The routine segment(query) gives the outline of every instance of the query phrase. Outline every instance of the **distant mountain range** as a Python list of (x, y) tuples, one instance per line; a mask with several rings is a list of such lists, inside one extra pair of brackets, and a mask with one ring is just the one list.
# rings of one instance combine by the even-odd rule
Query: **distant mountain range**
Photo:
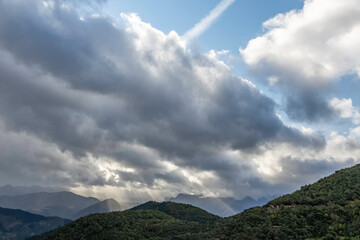
[[(56, 189), (49, 189), (37, 186), (27, 187), (15, 187), (10, 185), (0, 186), (0, 194), (9, 194), (5, 196), (0, 196), (0, 207), (2, 207), (3, 214), (0, 213), (0, 239), (24, 239), (28, 237), (46, 232), (69, 222), (91, 214), (100, 213), (106, 213), (123, 210), (121, 205), (113, 199), (107, 199), (102, 201), (93, 197), (86, 197), (66, 191), (54, 192), (45, 192), (42, 190), (47, 190), (51, 191)], [(202, 197), (197, 195), (179, 194), (177, 197), (168, 199), (169, 201), (163, 203), (149, 202), (136, 206), (130, 210), (134, 210), (155, 211), (151, 212), (138, 213), (144, 217), (155, 218), (154, 221), (170, 216), (176, 220), (175, 222), (168, 218), (170, 226), (179, 223), (177, 231), (181, 232), (184, 226), (185, 222), (196, 222), (191, 224), (186, 223), (186, 228), (192, 231), (200, 225), (207, 224), (213, 224), (221, 219), (221, 217), (233, 215), (242, 211), (247, 208), (257, 205), (263, 205), (268, 199), (262, 199), (256, 200), (249, 197), (239, 200), (232, 198), (218, 198)], [(139, 214), (128, 213), (133, 217), (137, 218)], [(162, 212), (158, 217), (156, 212)], [(43, 192), (32, 192), (30, 191), (41, 191)]]
[[(27, 187), (23, 186), (17, 187), (18, 186), (5, 185), (0, 188), (0, 207), (18, 209), (45, 216), (56, 216), (71, 219), (75, 219), (93, 213), (102, 213), (122, 210), (139, 204), (126, 203), (122, 203), (121, 208), (119, 203), (112, 199), (101, 201), (92, 197), (84, 197), (67, 191), (55, 192), (55, 188), (47, 188), (36, 186)], [(203, 197), (199, 195), (193, 195), (181, 193), (174, 198), (168, 198), (167, 201), (188, 204), (201, 208), (213, 214), (223, 217), (230, 216), (239, 213), (248, 208), (256, 206), (260, 206), (272, 199), (264, 198), (256, 200), (250, 197), (240, 200), (232, 198), (221, 198)], [(50, 192), (44, 191), (49, 190)]]
[(6, 185), (2, 185), (4, 186), (0, 186), (0, 196), (14, 196), (27, 194), (31, 193), (44, 192), (49, 192), (49, 193), (53, 192), (57, 192), (64, 191), (64, 189), (60, 188), (47, 187), (35, 186), (37, 185), (31, 186), (18, 186)]
[(41, 234), (62, 226), (63, 226), (71, 221), (57, 217), (44, 217), (39, 215), (33, 214), (20, 210), (8, 209), (4, 208), (0, 208), (0, 240), (21, 240), (36, 235)]
[(0, 196), (0, 207), (15, 209), (20, 209), (28, 212), (45, 216), (57, 216), (62, 218), (73, 219), (92, 213), (102, 213), (116, 210), (120, 210), (120, 205), (114, 199), (102, 201), (92, 197), (85, 197), (69, 192), (64, 191), (62, 192), (58, 192), (50, 193), (46, 192), (32, 193), (14, 196)]
[[(21, 187), (19, 188), (8, 185), (0, 189), (9, 194), (14, 193), (12, 196), (0, 196), (0, 240), (9, 240), (13, 239), (20, 240), (43, 233), (64, 225), (74, 220), (87, 215), (95, 213), (106, 213), (120, 210), (120, 204), (113, 199), (108, 199), (101, 201), (92, 197), (85, 197), (69, 192), (64, 191), (60, 192), (45, 192), (31, 193), (20, 195), (15, 195), (15, 190), (40, 190), (36, 187), (25, 188)], [(16, 191), (17, 194), (22, 191)]]
[(240, 200), (228, 197), (229, 198), (221, 198), (203, 197), (199, 195), (182, 194), (176, 195), (178, 196), (174, 198), (169, 198), (168, 201), (179, 203), (190, 204), (197, 207), (201, 208), (211, 213), (222, 217), (226, 217), (234, 215), (243, 211), (251, 207), (257, 206), (261, 206), (268, 202), (268, 201), (272, 199), (265, 198), (261, 198), (257, 200), (250, 197), (245, 197), (244, 199)]

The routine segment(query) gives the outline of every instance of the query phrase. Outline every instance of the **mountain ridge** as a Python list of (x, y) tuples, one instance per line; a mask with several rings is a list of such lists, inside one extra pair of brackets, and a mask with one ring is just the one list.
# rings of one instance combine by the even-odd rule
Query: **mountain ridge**
[(7, 185), (0, 186), (0, 196), (15, 196), (28, 194), (42, 192), (49, 192), (49, 193), (65, 191), (65, 190), (61, 188), (45, 187), (40, 186), (36, 185), (30, 186), (14, 186), (9, 184), (5, 184)]
[(0, 239), (5, 240), (15, 239), (20, 240), (52, 230), (62, 226), (70, 222), (71, 220), (59, 218), (60, 217), (45, 217), (37, 214), (33, 214), (28, 212), (17, 209), (9, 209), (0, 207)]
[(177, 219), (185, 221), (190, 221), (197, 222), (202, 224), (213, 223), (220, 219), (220, 217), (210, 213), (200, 208), (193, 206), (189, 204), (175, 203), (169, 201), (167, 202), (160, 202), (150, 201), (130, 209), (133, 210), (154, 210), (162, 212), (167, 214)]
[(28, 212), (45, 216), (56, 216), (64, 218), (71, 218), (73, 214), (79, 211), (96, 203), (101, 202), (97, 199), (92, 197), (84, 197), (71, 192), (65, 191), (51, 193), (43, 192), (33, 193), (15, 196), (0, 196), (0, 207), (16, 209), (20, 209)]

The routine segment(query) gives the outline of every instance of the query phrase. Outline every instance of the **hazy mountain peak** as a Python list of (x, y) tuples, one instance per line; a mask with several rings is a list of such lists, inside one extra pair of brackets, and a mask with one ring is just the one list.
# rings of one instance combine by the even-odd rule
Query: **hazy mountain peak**
[(230, 216), (239, 213), (248, 208), (256, 206), (260, 206), (268, 202), (271, 199), (263, 198), (256, 200), (248, 196), (240, 200), (230, 197), (205, 197), (201, 195), (193, 195), (184, 193), (180, 193), (174, 198), (169, 198), (168, 201), (180, 203), (190, 204), (194, 206), (199, 207), (213, 214), (224, 217)]
[(28, 194), (38, 192), (55, 192), (64, 191), (64, 188), (44, 187), (36, 185), (30, 186), (15, 186), (8, 184), (6, 185), (0, 186), (0, 196), (14, 196)]
[(76, 219), (90, 214), (97, 213), (106, 213), (116, 211), (120, 211), (121, 209), (121, 207), (119, 203), (115, 200), (110, 198), (96, 203), (79, 211), (72, 216), (72, 219)]
[(75, 213), (87, 207), (99, 202), (99, 200), (95, 198), (91, 197), (86, 197), (72, 193), (72, 192), (63, 191), (61, 192), (40, 192), (14, 196), (0, 196), (0, 206), (7, 208), (19, 209), (33, 213), (42, 215), (47, 216), (58, 216), (64, 218), (70, 218)]

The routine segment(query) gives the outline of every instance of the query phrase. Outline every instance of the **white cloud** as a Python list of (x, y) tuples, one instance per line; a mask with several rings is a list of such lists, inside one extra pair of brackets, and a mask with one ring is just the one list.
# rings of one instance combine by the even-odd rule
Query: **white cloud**
[(352, 129), (350, 129), (350, 136), (354, 138), (360, 138), (360, 126), (357, 127)]
[(360, 124), (360, 113), (359, 109), (353, 106), (352, 99), (348, 98), (349, 99), (344, 98), (342, 99), (334, 98), (329, 101), (329, 105), (333, 110), (335, 112), (342, 118), (347, 118), (351, 119), (354, 124)]
[(191, 41), (193, 39), (198, 37), (204, 33), (221, 15), (229, 6), (235, 2), (235, 0), (221, 0), (221, 1), (211, 12), (192, 28), (185, 33), (182, 38), (187, 41)]
[[(284, 14), (280, 14), (269, 20), (264, 23), (265, 34), (250, 41), (245, 49), (239, 49), (245, 61), (254, 71), (264, 75), (271, 79), (270, 84), (287, 84), (310, 87), (317, 87), (329, 84), (335, 81), (340, 77), (347, 74), (356, 74), (360, 77), (360, 5), (358, 0), (306, 0), (303, 9), (297, 11), (294, 10)], [(277, 82), (272, 80), (277, 78)]]
[[(243, 158), (251, 159), (255, 166), (257, 166), (257, 170), (261, 175), (261, 179), (265, 182), (270, 183), (270, 186), (277, 186), (273, 191), (277, 195), (281, 185), (285, 188), (281, 191), (291, 192), (301, 185), (310, 184), (317, 180), (330, 174), (335, 170), (353, 165), (360, 162), (360, 128), (354, 128), (349, 135), (344, 135), (334, 132), (328, 137), (326, 147), (321, 150), (311, 150), (304, 148), (298, 148), (285, 143), (279, 144), (269, 144), (261, 153), (251, 154), (247, 153)], [(295, 189), (293, 186), (297, 186)]]

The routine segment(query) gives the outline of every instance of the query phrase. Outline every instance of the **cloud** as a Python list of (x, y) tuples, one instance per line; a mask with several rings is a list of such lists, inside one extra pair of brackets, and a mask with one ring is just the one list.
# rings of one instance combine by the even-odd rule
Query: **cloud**
[(328, 94), (325, 89), (323, 90), (307, 88), (303, 89), (296, 88), (291, 90), (284, 94), (286, 100), (285, 109), (288, 116), (293, 120), (301, 122), (303, 121), (307, 121), (330, 120), (334, 115), (334, 110), (330, 107), (326, 98), (327, 94)]
[(282, 168), (281, 174), (277, 178), (278, 181), (289, 182), (294, 182), (294, 185), (305, 185), (310, 184), (318, 180), (335, 172), (336, 171), (345, 167), (354, 165), (355, 163), (354, 159), (350, 158), (343, 161), (339, 161), (335, 159), (331, 158), (327, 159), (306, 159), (287, 157), (285, 157), (280, 160)]
[(198, 37), (204, 33), (221, 15), (229, 6), (235, 2), (235, 0), (221, 0), (221, 2), (205, 17), (192, 28), (185, 33), (182, 37), (185, 41), (190, 41), (193, 39)]
[(360, 29), (360, 8), (356, 0), (346, 0), (341, 2), (334, 0), (306, 0), (302, 10), (294, 10), (284, 14), (280, 14), (269, 20), (264, 23), (265, 34), (250, 41), (245, 49), (240, 49), (246, 63), (255, 68), (259, 67), (261, 69), (265, 68), (277, 78), (279, 83), (287, 84), (289, 82), (297, 85), (314, 87), (329, 83), (346, 74), (358, 74), (360, 77), (360, 62), (358, 57), (360, 50), (358, 45)]
[[(252, 159), (257, 169), (261, 173), (261, 177), (257, 182), (262, 185), (261, 189), (267, 189), (267, 193), (278, 194), (289, 193), (299, 188), (299, 186), (312, 183), (332, 173), (336, 170), (359, 163), (360, 159), (360, 146), (359, 129), (356, 128), (351, 130), (349, 134), (340, 134), (333, 131), (327, 139), (326, 146), (320, 150), (301, 148), (284, 143), (280, 144), (271, 144), (259, 154), (247, 154), (246, 157)], [(303, 131), (308, 132), (309, 128)]]
[[(250, 194), (258, 196), (270, 193), (278, 186), (275, 180), (282, 166), (279, 160), (291, 154), (298, 154), (309, 159), (316, 159), (312, 154), (328, 151), (328, 144), (321, 134), (288, 126), (278, 117), (273, 100), (266, 96), (251, 82), (232, 74), (228, 66), (211, 55), (194, 52), (186, 48), (186, 42), (175, 32), (165, 34), (144, 22), (135, 14), (123, 15), (121, 25), (108, 17), (85, 15), (82, 20), (73, 8), (56, 2), (50, 7), (36, 0), (18, 1), (2, 0), (0, 5), (0, 177), (2, 182), (15, 182), (20, 185), (46, 182), (50, 185), (63, 185), (82, 192), (93, 191), (99, 195), (115, 189), (122, 197), (162, 199), (167, 196), (180, 192), (241, 197)], [(356, 153), (357, 140), (348, 141), (349, 152), (338, 158)], [(268, 179), (264, 173), (274, 173)]]
[(76, 158), (70, 151), (60, 151), (56, 144), (47, 142), (24, 132), (18, 132), (8, 131), (2, 123), (0, 123), (0, 182), (5, 183), (11, 183), (17, 185), (32, 183), (31, 185), (37, 184), (42, 185), (45, 183), (51, 186), (67, 187), (76, 185), (77, 182), (82, 182), (91, 185), (97, 185), (102, 184), (106, 181), (96, 163), (89, 161), (87, 158), (81, 157)]
[(349, 98), (347, 99), (343, 98), (343, 99), (334, 98), (330, 100), (329, 105), (333, 110), (335, 112), (342, 118), (346, 118), (351, 119), (354, 124), (360, 124), (360, 114), (359, 109), (353, 106), (352, 101), (353, 100)]
[[(317, 112), (331, 112), (327, 105), (326, 97), (333, 84), (346, 75), (355, 75), (360, 76), (360, 48), (358, 43), (360, 39), (360, 7), (357, 0), (338, 1), (334, 0), (305, 0), (303, 9), (291, 11), (283, 14), (279, 14), (263, 23), (265, 34), (251, 40), (245, 48), (240, 50), (241, 54), (253, 73), (271, 85), (285, 89), (283, 93), (290, 92), (288, 101), (292, 111), (297, 111), (296, 115), (301, 115), (310, 120), (318, 120), (323, 114), (313, 115)], [(311, 96), (313, 100), (311, 104), (303, 98)], [(313, 105), (318, 106), (317, 111), (312, 110)], [(294, 109), (294, 105), (299, 106)], [(326, 114), (326, 118), (330, 115)]]

